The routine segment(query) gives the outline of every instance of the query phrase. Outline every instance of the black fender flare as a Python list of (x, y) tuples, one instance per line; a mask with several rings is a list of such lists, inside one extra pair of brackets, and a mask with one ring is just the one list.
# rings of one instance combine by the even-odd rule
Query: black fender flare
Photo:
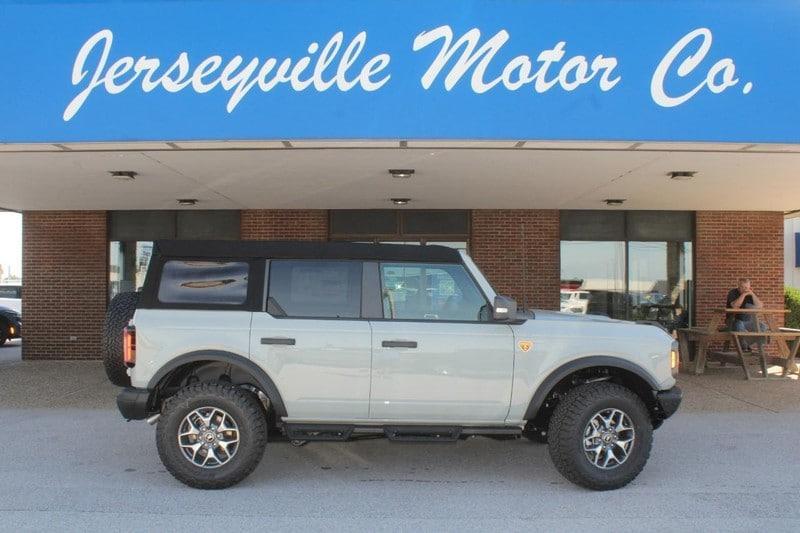
[(154, 390), (167, 375), (176, 369), (189, 363), (205, 361), (227, 363), (237, 367), (251, 375), (256, 380), (255, 384), (267, 395), (277, 416), (287, 416), (285, 405), (279, 392), (273, 381), (266, 372), (251, 360), (235, 353), (217, 350), (201, 350), (187, 353), (173, 359), (158, 370), (148, 383), (148, 389)]
[(570, 361), (552, 371), (541, 383), (534, 394), (525, 413), (524, 420), (533, 420), (550, 392), (557, 383), (574, 372), (593, 367), (608, 367), (617, 368), (628, 371), (636, 375), (644, 381), (655, 391), (659, 390), (659, 385), (652, 375), (640, 366), (625, 359), (611, 356), (588, 356)]

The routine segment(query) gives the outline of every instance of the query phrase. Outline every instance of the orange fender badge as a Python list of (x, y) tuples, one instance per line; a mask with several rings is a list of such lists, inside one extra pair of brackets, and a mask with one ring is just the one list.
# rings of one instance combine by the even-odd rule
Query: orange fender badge
[(531, 341), (526, 340), (522, 340), (518, 342), (518, 346), (519, 348), (522, 352), (526, 352), (530, 351), (533, 346), (533, 342)]

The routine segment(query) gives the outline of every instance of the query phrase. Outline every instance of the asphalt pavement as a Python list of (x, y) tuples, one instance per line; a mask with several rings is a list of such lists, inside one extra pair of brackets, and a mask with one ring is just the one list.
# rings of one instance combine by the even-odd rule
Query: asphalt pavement
[(16, 362), (21, 360), (21, 339), (14, 339), (5, 343), (0, 349), (0, 364)]
[[(612, 530), (649, 531), (705, 530), (714, 531), (800, 531), (800, 463), (797, 459), (800, 413), (795, 407), (778, 413), (774, 406), (739, 400), (710, 381), (714, 389), (685, 380), (689, 395), (687, 407), (657, 431), (651, 458), (643, 473), (625, 489), (602, 493), (581, 489), (564, 480), (552, 466), (545, 446), (523, 440), (503, 441), (475, 438), (453, 444), (404, 444), (375, 440), (346, 443), (311, 443), (298, 448), (286, 442), (270, 442), (260, 467), (239, 486), (220, 491), (201, 491), (184, 487), (167, 473), (155, 453), (154, 428), (142, 422), (124, 422), (113, 408), (113, 389), (84, 385), (103, 376), (96, 363), (21, 363), (0, 365), (0, 481), (0, 530), (162, 531), (167, 530), (217, 531), (250, 528), (284, 531), (485, 531), (489, 530), (604, 531)], [(83, 377), (73, 392), (53, 389), (54, 403), (38, 408), (25, 407), (20, 398), (29, 397), (31, 406), (49, 391), (23, 378), (41, 373)], [(700, 409), (702, 394), (714, 397), (724, 409), (713, 411)], [(737, 383), (735, 390), (755, 388), (731, 374), (719, 383)], [(70, 407), (83, 401), (92, 408)]]
[(299, 531), (318, 530), (353, 531), (574, 530), (670, 531), (692, 529), (727, 531), (797, 531), (800, 526), (800, 511), (796, 503), (800, 488), (800, 463), (795, 459), (800, 415), (752, 414), (684, 414), (667, 423), (657, 434), (651, 459), (642, 475), (627, 488), (602, 494), (569, 485), (552, 467), (545, 446), (523, 441), (499, 441), (477, 438), (455, 444), (398, 444), (380, 440), (345, 443), (311, 443), (299, 448), (283, 441), (270, 444), (258, 469), (240, 485), (221, 491), (199, 491), (182, 486), (166, 472), (156, 456), (153, 428), (143, 423), (125, 423), (111, 410), (0, 410), (5, 445), (0, 470), (5, 495), (0, 499), (0, 530), (86, 530), (90, 531), (169, 530), (217, 531), (246, 528)]

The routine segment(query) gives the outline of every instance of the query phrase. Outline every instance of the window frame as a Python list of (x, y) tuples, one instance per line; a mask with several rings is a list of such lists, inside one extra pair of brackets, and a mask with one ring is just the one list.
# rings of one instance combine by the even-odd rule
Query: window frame
[[(255, 311), (260, 309), (260, 302), (264, 281), (264, 260), (248, 258), (220, 257), (213, 258), (192, 256), (172, 257), (158, 256), (158, 261), (151, 260), (142, 290), (141, 301), (139, 308), (149, 309), (196, 310)], [(248, 275), (247, 294), (244, 304), (206, 304), (184, 303), (167, 303), (159, 300), (158, 295), (165, 264), (170, 261), (235, 262), (248, 264)]]
[[(370, 320), (370, 318), (364, 316), (364, 311), (367, 305), (365, 298), (371, 292), (367, 290), (365, 281), (366, 277), (367, 265), (375, 262), (358, 259), (328, 259), (286, 258), (268, 259), (264, 266), (263, 287), (260, 305), (260, 310), (268, 315), (272, 318), (280, 320), (321, 320), (354, 321)], [(339, 317), (317, 316), (295, 316), (287, 315), (283, 316), (270, 313), (268, 309), (270, 294), (270, 285), (273, 276), (271, 270), (275, 262), (291, 262), (295, 263), (302, 262), (310, 262), (319, 263), (323, 262), (332, 263), (359, 263), (361, 267), (360, 285), (359, 312), (358, 317)]]
[[(492, 318), (492, 303), (479, 284), (470, 270), (462, 262), (454, 263), (444, 263), (412, 261), (377, 261), (378, 273), (378, 279), (379, 287), (376, 295), (382, 317), (370, 320), (386, 322), (424, 323), (429, 324), (445, 323), (468, 324), (491, 324), (506, 323), (502, 321), (497, 321)], [(464, 320), (438, 319), (434, 320), (419, 318), (389, 318), (385, 317), (383, 303), (383, 279), (381, 267), (385, 264), (400, 264), (417, 265), (440, 266), (455, 266), (463, 269), (467, 277), (473, 284), (477, 292), (489, 309), (488, 320)]]

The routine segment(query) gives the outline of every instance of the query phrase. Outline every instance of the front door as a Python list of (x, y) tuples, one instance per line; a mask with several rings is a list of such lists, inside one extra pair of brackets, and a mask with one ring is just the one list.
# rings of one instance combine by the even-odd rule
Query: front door
[(514, 339), (509, 325), (491, 322), (491, 306), (462, 264), (380, 263), (380, 277), (384, 319), (372, 321), (372, 380), (370, 404), (370, 419), (377, 420), (435, 423), (502, 423), (509, 410), (513, 373)]
[(361, 305), (362, 263), (356, 261), (274, 260), (269, 262), (267, 312), (253, 313), (250, 348), (252, 359), (267, 370), (284, 400), (289, 420), (329, 421), (367, 419), (370, 386), (371, 338), (369, 322), (360, 318)]

